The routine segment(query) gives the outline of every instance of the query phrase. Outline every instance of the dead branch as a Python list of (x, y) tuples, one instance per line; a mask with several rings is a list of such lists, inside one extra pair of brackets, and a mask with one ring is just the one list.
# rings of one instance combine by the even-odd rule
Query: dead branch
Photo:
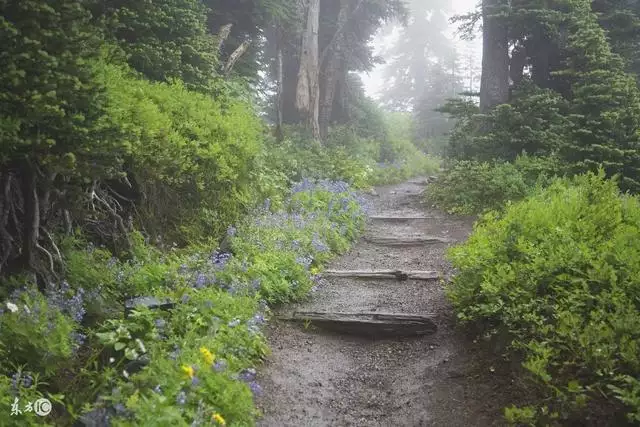
[(62, 263), (63, 265), (63, 258), (60, 251), (55, 242), (51, 234), (46, 228), (42, 227), (41, 226), (41, 231), (48, 237), (51, 244), (56, 253), (58, 259), (61, 265)]
[(71, 235), (73, 231), (73, 226), (70, 213), (68, 209), (63, 209), (63, 213), (65, 224), (66, 231), (67, 235)]
[(221, 27), (217, 36), (218, 38), (218, 52), (220, 53), (224, 44), (224, 43), (229, 36), (233, 25), (232, 22)]
[(35, 244), (35, 248), (43, 252), (47, 257), (49, 261), (50, 271), (50, 273), (54, 275), (55, 277), (55, 269), (54, 260), (52, 255), (48, 250), (43, 247), (37, 242)]
[(233, 67), (237, 61), (247, 50), (250, 44), (250, 41), (244, 41), (230, 56), (224, 68), (223, 72), (225, 76), (229, 75)]
[(128, 247), (131, 247), (131, 242), (130, 242), (127, 230), (124, 224), (124, 220), (122, 218), (118, 213), (110, 204), (97, 194), (97, 183), (95, 180), (90, 191), (90, 198), (92, 206), (95, 211), (95, 205), (92, 200), (98, 201), (111, 215), (114, 220), (114, 223), (117, 228), (119, 228), (126, 240)]

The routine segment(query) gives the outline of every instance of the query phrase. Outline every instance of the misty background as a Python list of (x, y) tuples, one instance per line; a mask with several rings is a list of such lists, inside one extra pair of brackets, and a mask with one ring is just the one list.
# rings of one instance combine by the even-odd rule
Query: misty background
[[(473, 11), (477, 5), (477, 0), (407, 0), (409, 11), (408, 24), (410, 28), (415, 22), (416, 38), (422, 37), (425, 42), (424, 47), (429, 46), (429, 41), (438, 39), (438, 27), (431, 25), (422, 26), (416, 21), (419, 16), (426, 16), (432, 19), (433, 10), (437, 9), (443, 14), (446, 21), (446, 26), (440, 34), (444, 34), (453, 47), (455, 56), (455, 74), (460, 78), (464, 91), (479, 92), (482, 55), (482, 46), (481, 33), (477, 31), (475, 39), (468, 41), (462, 40), (458, 32), (458, 24), (448, 22), (451, 17)], [(377, 33), (371, 44), (375, 54), (386, 62), (378, 65), (372, 71), (360, 73), (366, 94), (385, 105), (385, 95), (385, 84), (389, 82), (388, 74), (393, 72), (394, 60), (404, 54), (417, 54), (422, 46), (407, 46), (406, 42), (411, 42), (406, 29), (401, 22), (396, 21), (383, 26)], [(431, 56), (434, 52), (424, 49), (425, 57)], [(438, 46), (430, 46), (437, 51)], [(441, 23), (443, 17), (438, 17)]]

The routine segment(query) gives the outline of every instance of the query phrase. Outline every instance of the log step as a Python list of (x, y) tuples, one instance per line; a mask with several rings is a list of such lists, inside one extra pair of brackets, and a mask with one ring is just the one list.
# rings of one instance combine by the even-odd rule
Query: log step
[(432, 316), (389, 313), (363, 312), (355, 313), (333, 312), (313, 312), (298, 311), (277, 317), (282, 320), (298, 322), (309, 322), (319, 327), (346, 334), (361, 335), (372, 337), (388, 337), (415, 336), (431, 334), (437, 332), (437, 326), (431, 318)]
[(430, 244), (445, 243), (451, 243), (453, 240), (432, 236), (410, 237), (383, 237), (365, 236), (364, 240), (370, 243), (388, 246), (418, 246)]
[(406, 222), (414, 220), (419, 220), (436, 219), (439, 217), (431, 216), (402, 216), (404, 217), (396, 216), (386, 216), (381, 215), (377, 216), (369, 216), (369, 219), (374, 220), (380, 221), (397, 222)]
[(428, 281), (441, 279), (442, 275), (436, 271), (413, 271), (391, 270), (328, 270), (321, 273), (323, 277), (357, 278), (362, 279), (394, 279), (402, 281), (411, 280), (419, 280)]

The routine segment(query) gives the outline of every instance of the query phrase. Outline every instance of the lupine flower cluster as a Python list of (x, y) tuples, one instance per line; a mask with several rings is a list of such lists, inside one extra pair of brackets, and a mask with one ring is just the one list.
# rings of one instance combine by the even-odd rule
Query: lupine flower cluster
[(15, 392), (21, 387), (26, 388), (30, 388), (33, 384), (33, 377), (29, 373), (25, 372), (15, 372), (11, 377), (11, 382), (12, 388)]
[(78, 323), (80, 323), (86, 313), (84, 306), (84, 290), (81, 288), (76, 289), (74, 294), (70, 296), (71, 289), (69, 285), (66, 281), (63, 281), (61, 285), (51, 284), (48, 286), (45, 292), (49, 305), (56, 307), (62, 312), (69, 315), (72, 319)]

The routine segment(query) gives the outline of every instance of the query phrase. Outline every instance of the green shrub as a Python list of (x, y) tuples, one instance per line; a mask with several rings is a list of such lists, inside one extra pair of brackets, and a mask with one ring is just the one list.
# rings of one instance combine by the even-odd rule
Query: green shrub
[(138, 218), (143, 228), (152, 236), (162, 235), (166, 242), (196, 241), (208, 236), (221, 236), (224, 231), (224, 224), (234, 223), (252, 206), (259, 195), (253, 174), (258, 166), (258, 158), (262, 150), (262, 125), (250, 107), (242, 102), (228, 100), (224, 105), (210, 97), (189, 91), (180, 83), (153, 83), (136, 78), (117, 66), (101, 63), (99, 67), (109, 96), (109, 114), (125, 131), (129, 149), (127, 162), (131, 179), (137, 183), (139, 194), (137, 205)]
[(288, 138), (280, 142), (268, 141), (266, 150), (268, 153), (265, 162), (269, 167), (271, 171), (275, 171), (278, 175), (286, 177), (287, 187), (306, 178), (311, 179), (328, 179), (347, 182), (357, 188), (363, 188), (369, 185), (370, 177), (373, 170), (371, 166), (372, 161), (364, 147), (369, 144), (360, 145), (346, 141), (342, 138), (356, 137), (346, 131), (338, 137), (339, 133), (333, 133), (331, 137), (335, 139), (323, 145), (291, 129)]
[[(9, 360), (17, 366), (28, 365), (30, 371), (49, 377), (69, 359), (76, 348), (74, 337), (84, 313), (81, 307), (72, 305), (74, 300), (62, 301), (67, 295), (52, 294), (49, 300), (37, 290), (25, 290), (16, 292), (11, 300), (7, 302), (0, 317), (0, 356), (5, 360)], [(72, 313), (62, 313), (64, 308), (76, 311)], [(59, 304), (53, 304), (51, 298), (56, 298)], [(10, 370), (11, 366), (4, 366), (5, 373)], [(77, 316), (75, 322), (70, 316)]]
[[(542, 388), (546, 400), (535, 407), (535, 415), (543, 424), (555, 417), (587, 417), (590, 402), (615, 414), (624, 403), (629, 421), (640, 422), (640, 405), (638, 379), (640, 369), (640, 202), (638, 198), (620, 194), (615, 182), (604, 180), (604, 172), (569, 179), (556, 179), (548, 189), (538, 191), (526, 200), (508, 206), (503, 214), (489, 213), (477, 225), (468, 242), (451, 250), (449, 256), (458, 272), (447, 292), (462, 322), (480, 322), (492, 333), (508, 334), (512, 352), (523, 358), (523, 367)], [(507, 415), (514, 419), (531, 418), (531, 408), (511, 408)]]
[(437, 182), (431, 185), (426, 193), (427, 200), (452, 213), (465, 215), (479, 213), (486, 210), (501, 209), (507, 202), (521, 200), (532, 192), (536, 187), (545, 185), (554, 174), (556, 169), (555, 162), (550, 159), (543, 159), (521, 156), (513, 163), (504, 162), (500, 163), (495, 163), (468, 161), (456, 161), (441, 174)]

